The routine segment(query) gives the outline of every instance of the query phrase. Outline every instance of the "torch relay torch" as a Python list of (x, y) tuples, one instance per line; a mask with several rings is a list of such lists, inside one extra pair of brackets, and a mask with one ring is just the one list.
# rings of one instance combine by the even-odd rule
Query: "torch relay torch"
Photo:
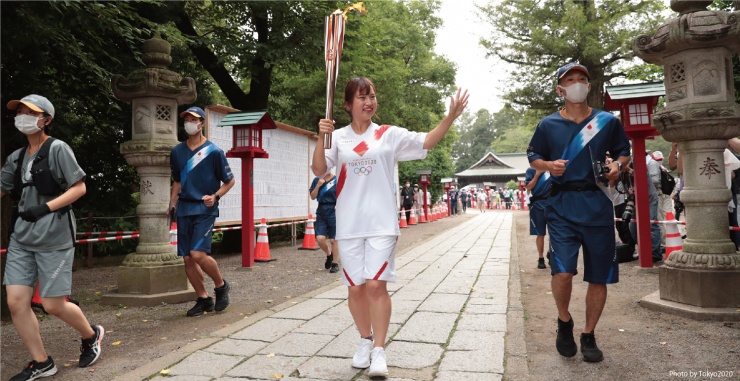
[[(362, 2), (359, 2), (342, 11), (338, 9), (330, 15), (325, 18), (325, 55), (327, 80), (326, 99), (326, 110), (325, 119), (333, 120), (333, 114), (336, 85), (339, 69), (339, 65), (343, 46), (345, 29), (346, 13), (351, 10), (355, 10), (361, 12), (367, 12), (364, 7)], [(324, 138), (324, 149), (330, 149), (332, 144), (331, 139), (331, 134), (326, 134)]]

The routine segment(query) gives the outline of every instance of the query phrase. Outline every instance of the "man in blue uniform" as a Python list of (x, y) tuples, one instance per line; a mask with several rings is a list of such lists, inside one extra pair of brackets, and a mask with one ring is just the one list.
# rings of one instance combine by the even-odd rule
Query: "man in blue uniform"
[(588, 69), (576, 62), (561, 67), (557, 73), (557, 93), (565, 98), (565, 108), (543, 119), (538, 126), (528, 148), (527, 152), (531, 167), (538, 171), (549, 171), (552, 177), (550, 194), (545, 213), (551, 240), (552, 288), (558, 311), (558, 334), (555, 347), (562, 356), (571, 357), (577, 354), (577, 347), (573, 335), (573, 320), (568, 310), (572, 286), (572, 278), (577, 272), (578, 250), (583, 246), (584, 280), (589, 283), (586, 299), (586, 323), (580, 339), (584, 361), (595, 362), (603, 360), (603, 354), (596, 344), (594, 331), (606, 301), (607, 289), (606, 285), (618, 282), (619, 269), (615, 249), (613, 211), (611, 199), (597, 185), (592, 163), (592, 156), (604, 163), (607, 150), (617, 159), (609, 165), (608, 180), (616, 180), (620, 170), (629, 162), (630, 146), (622, 125), (612, 114), (588, 107), (586, 98), (590, 89)]
[[(544, 240), (547, 228), (546, 224), (545, 211), (550, 190), (550, 173), (538, 171), (532, 168), (527, 168), (525, 176), (526, 188), (531, 194), (529, 207), (530, 225), (530, 235), (537, 235), (536, 242), (539, 255), (538, 264), (538, 269), (547, 269), (544, 260)], [(549, 249), (548, 251), (548, 260), (549, 258)]]
[(452, 188), (449, 192), (448, 198), (450, 202), (450, 215), (454, 217), (457, 213), (458, 193), (458, 192), (453, 185)]
[[(230, 285), (222, 277), (215, 259), (210, 258), (212, 234), (216, 218), (219, 214), (218, 201), (236, 184), (224, 152), (202, 135), (202, 129), (205, 124), (205, 112), (197, 107), (192, 107), (181, 114), (189, 138), (172, 149), (170, 158), (171, 170), (174, 181), (172, 188), (170, 205), (168, 213), (176, 206), (178, 239), (177, 251), (184, 259), (187, 276), (198, 296), (195, 306), (187, 312), (187, 316), (201, 316), (204, 312), (223, 311), (228, 306)], [(216, 299), (215, 303), (205, 290), (203, 271), (214, 281)]]
[[(336, 240), (336, 212), (335, 214), (337, 195), (337, 179), (330, 171), (324, 178), (315, 177), (309, 190), (311, 198), (318, 201), (319, 205), (316, 211), (316, 238), (320, 247), (326, 254), (325, 268), (330, 269), (330, 273), (335, 273), (339, 272), (338, 261), (339, 257), (338, 244)], [(330, 248), (327, 242), (327, 236), (329, 239)]]

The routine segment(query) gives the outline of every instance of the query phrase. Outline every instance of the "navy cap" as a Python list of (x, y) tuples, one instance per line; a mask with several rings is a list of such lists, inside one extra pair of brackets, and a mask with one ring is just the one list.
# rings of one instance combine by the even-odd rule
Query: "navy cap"
[(179, 115), (182, 118), (184, 118), (186, 114), (190, 114), (197, 117), (205, 119), (206, 118), (206, 114), (205, 113), (201, 108), (197, 107), (191, 107)]
[(586, 67), (585, 66), (578, 63), (570, 63), (563, 66), (557, 71), (556, 80), (558, 83), (560, 79), (571, 70), (579, 70), (585, 73), (587, 75), (585, 76), (590, 76), (588, 71)]

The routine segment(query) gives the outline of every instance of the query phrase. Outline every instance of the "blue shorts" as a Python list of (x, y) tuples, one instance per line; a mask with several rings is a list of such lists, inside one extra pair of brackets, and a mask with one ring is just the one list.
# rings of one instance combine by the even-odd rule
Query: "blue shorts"
[(190, 251), (201, 251), (210, 254), (211, 250), (212, 237), (215, 220), (217, 216), (213, 215), (194, 215), (190, 216), (177, 217), (178, 256), (190, 256)]
[(530, 207), (529, 213), (530, 221), (530, 235), (545, 236), (547, 231), (547, 223), (544, 208), (536, 206), (538, 207)]
[(552, 208), (548, 208), (546, 213), (547, 223), (550, 233), (551, 255), (551, 274), (564, 273), (577, 274), (578, 253), (580, 248), (583, 247), (584, 281), (595, 284), (613, 284), (619, 281), (619, 267), (615, 249), (615, 235), (613, 226), (581, 226), (568, 221), (561, 216)]
[(321, 215), (317, 215), (315, 223), (316, 236), (325, 236), (331, 239), (335, 239), (336, 235), (336, 219), (335, 215), (328, 217)]

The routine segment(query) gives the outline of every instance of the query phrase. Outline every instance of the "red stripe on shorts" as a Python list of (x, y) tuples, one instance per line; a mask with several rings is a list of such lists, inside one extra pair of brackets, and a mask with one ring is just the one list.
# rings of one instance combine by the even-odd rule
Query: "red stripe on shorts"
[(345, 269), (343, 269), (344, 274), (350, 284), (350, 286), (355, 286), (355, 285), (351, 279), (348, 275)]
[(378, 279), (383, 272), (386, 268), (388, 264), (388, 261), (386, 261), (383, 266), (382, 266), (380, 270), (373, 279), (375, 280), (379, 280)]

